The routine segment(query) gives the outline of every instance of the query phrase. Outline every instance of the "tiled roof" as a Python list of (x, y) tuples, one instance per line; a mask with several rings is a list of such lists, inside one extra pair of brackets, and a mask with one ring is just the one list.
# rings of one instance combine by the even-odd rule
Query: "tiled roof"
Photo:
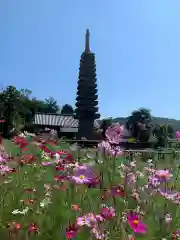
[[(73, 117), (75, 116), (69, 115), (51, 114), (36, 113), (34, 119), (34, 124), (40, 125), (53, 126), (59, 126), (65, 128), (77, 128), (78, 126), (78, 120)], [(94, 127), (97, 128), (99, 127), (99, 125), (97, 121), (94, 122)]]

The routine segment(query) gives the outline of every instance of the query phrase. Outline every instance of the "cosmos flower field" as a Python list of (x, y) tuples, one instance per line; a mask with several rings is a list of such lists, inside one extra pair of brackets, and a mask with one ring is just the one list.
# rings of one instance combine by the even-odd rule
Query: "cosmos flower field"
[(63, 143), (35, 138), (15, 137), (9, 147), (1, 148), (0, 165), (1, 180), (0, 195), (0, 233), (1, 239), (24, 240), (34, 239), (51, 240), (66, 240), (64, 239), (81, 240), (99, 239), (122, 240), (144, 239), (151, 240), (180, 239), (180, 181), (178, 159), (166, 159), (162, 160), (152, 159), (141, 159), (138, 153), (131, 155), (119, 147), (119, 143), (123, 135), (123, 127), (118, 124), (114, 124), (106, 130), (107, 139), (101, 142), (96, 149), (82, 149), (75, 145), (69, 146)]

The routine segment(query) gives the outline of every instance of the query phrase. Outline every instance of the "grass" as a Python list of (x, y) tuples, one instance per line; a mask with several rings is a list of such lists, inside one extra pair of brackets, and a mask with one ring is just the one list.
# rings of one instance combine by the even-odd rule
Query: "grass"
[[(100, 184), (93, 188), (89, 188), (85, 185), (79, 185), (75, 184), (70, 181), (57, 181), (56, 176), (61, 176), (64, 171), (62, 168), (57, 170), (55, 165), (47, 166), (41, 166), (42, 161), (47, 161), (40, 153), (39, 147), (29, 143), (26, 152), (10, 141), (5, 140), (4, 144), (7, 152), (15, 158), (6, 164), (15, 167), (16, 172), (6, 174), (6, 176), (1, 176), (0, 199), (0, 236), (4, 239), (34, 239), (51, 240), (59, 239), (63, 240), (67, 239), (67, 229), (70, 224), (76, 223), (77, 217), (83, 216), (89, 213), (100, 214), (103, 206), (115, 208), (116, 216), (108, 218), (104, 217), (104, 221), (100, 223), (96, 227), (100, 232), (105, 234), (105, 238), (113, 240), (119, 239), (124, 240), (132, 236), (136, 239), (172, 239), (172, 233), (179, 229), (178, 222), (179, 224), (178, 214), (180, 213), (179, 206), (171, 200), (168, 200), (150, 188), (146, 189), (147, 181), (149, 174), (145, 169), (149, 164), (146, 159), (141, 159), (139, 155), (134, 155), (133, 158), (137, 162), (135, 167), (130, 166), (130, 158), (127, 154), (118, 158), (112, 157), (105, 157), (103, 163), (96, 163), (103, 158), (100, 154), (97, 156), (95, 151), (87, 150), (80, 151), (69, 149), (68, 144), (62, 143), (58, 146), (53, 146), (52, 149), (65, 149), (72, 153), (75, 159), (83, 163), (91, 163), (93, 166), (93, 170), (100, 179)], [(171, 180), (163, 182), (161, 186), (165, 188), (173, 187), (180, 192), (180, 179), (178, 171), (178, 160), (169, 157), (163, 160), (158, 160), (156, 155), (154, 155), (153, 164), (153, 169), (162, 169), (166, 168), (171, 169), (173, 176)], [(147, 226), (147, 231), (145, 234), (135, 233), (125, 218), (131, 211), (135, 211), (140, 220)], [(74, 235), (72, 239), (82, 240), (97, 239), (91, 231), (93, 227), (83, 226), (73, 230)], [(19, 165), (19, 160), (24, 158), (29, 154), (36, 156), (36, 160), (30, 164)], [(126, 196), (117, 192), (111, 194), (112, 187), (120, 184), (123, 188)], [(128, 172), (139, 178), (134, 184), (127, 184), (127, 176)], [(169, 213), (173, 220), (167, 224), (164, 217)], [(64, 172), (72, 174), (72, 170)], [(122, 164), (127, 165), (125, 170)], [(147, 194), (151, 191), (152, 195)], [(66, 157), (65, 154), (60, 157)]]

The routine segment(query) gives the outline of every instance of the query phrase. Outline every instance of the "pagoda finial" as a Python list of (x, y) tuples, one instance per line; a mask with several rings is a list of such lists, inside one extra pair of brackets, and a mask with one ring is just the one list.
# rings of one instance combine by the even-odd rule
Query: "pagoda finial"
[(85, 45), (85, 52), (90, 52), (90, 36), (89, 29), (87, 29), (86, 32)]

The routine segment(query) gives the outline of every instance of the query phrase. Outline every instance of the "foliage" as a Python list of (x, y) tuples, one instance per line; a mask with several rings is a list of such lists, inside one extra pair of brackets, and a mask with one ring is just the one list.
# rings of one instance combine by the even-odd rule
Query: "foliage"
[(67, 114), (72, 115), (74, 114), (74, 110), (72, 106), (68, 104), (67, 104), (63, 105), (63, 106), (61, 110), (61, 114), (66, 114), (69, 115)]
[[(128, 239), (176, 239), (174, 235), (179, 234), (179, 206), (179, 172), (176, 160), (172, 157), (159, 161), (155, 154), (151, 160), (146, 158), (141, 161), (139, 154), (132, 155), (126, 154), (116, 145), (120, 139), (122, 132), (122, 127), (117, 125), (107, 131), (108, 141), (101, 143), (97, 149), (90, 150), (86, 149), (80, 149), (76, 146), (67, 146), (62, 147), (61, 143), (47, 142), (39, 144), (33, 138), (33, 142), (28, 142), (26, 138), (14, 138), (14, 151), (12, 142), (8, 150), (12, 157), (10, 158), (2, 152), (0, 169), (1, 177), (1, 211), (0, 232), (2, 239), (41, 239), (45, 240), (58, 239), (75, 239), (79, 240), (83, 239), (109, 239), (113, 240)], [(115, 133), (119, 135), (116, 138)], [(8, 148), (6, 141), (6, 149)]]
[(166, 147), (167, 145), (167, 143), (169, 138), (173, 138), (174, 132), (174, 131), (171, 126), (167, 124), (162, 124), (164, 125), (155, 125), (153, 131), (154, 136), (157, 138), (158, 142), (157, 141), (157, 146), (162, 147)]
[[(156, 125), (167, 124), (171, 126), (172, 126), (172, 127), (175, 131), (180, 129), (180, 120), (173, 119), (160, 117), (156, 117), (152, 116), (152, 125)], [(116, 117), (118, 118), (114, 118), (113, 117), (112, 122), (119, 122), (119, 123), (124, 125), (124, 123), (125, 125), (128, 119), (128, 117)], [(172, 136), (175, 137), (175, 135)]]
[[(43, 100), (39, 100), (32, 96), (32, 92), (27, 89), (22, 89), (18, 90), (13, 86), (9, 86), (0, 93), (0, 120), (5, 118), (6, 122), (0, 124), (0, 132), (2, 132), (4, 137), (9, 137), (14, 134), (14, 130), (15, 128), (17, 133), (23, 130), (31, 131), (32, 132), (36, 132), (35, 126), (33, 124), (33, 117), (36, 112), (47, 113), (58, 113), (60, 108), (58, 105), (56, 100), (51, 97), (47, 99)], [(163, 125), (161, 124), (153, 124), (154, 119), (151, 115), (151, 113), (148, 109), (140, 108), (140, 109), (133, 111), (131, 115), (126, 119), (119, 119), (120, 124), (125, 120), (127, 121), (125, 123), (127, 128), (130, 132), (132, 136), (139, 141), (144, 142), (148, 141), (153, 135), (157, 140), (157, 146), (165, 146), (169, 138), (175, 138), (175, 133), (173, 125), (167, 123)], [(114, 120), (112, 119), (105, 119), (100, 123), (103, 137), (105, 137), (105, 132), (107, 128)], [(72, 106), (68, 104), (66, 104), (62, 107), (61, 112), (63, 114), (74, 114), (74, 110)]]
[(151, 123), (151, 114), (149, 110), (144, 108), (141, 108), (137, 110), (132, 112), (132, 113), (128, 118), (127, 123), (126, 121), (126, 126), (129, 131), (131, 131), (132, 137), (133, 137), (138, 140), (144, 142), (149, 140), (151, 133), (151, 129), (152, 127), (150, 123)]
[(131, 115), (127, 118), (120, 118), (112, 119), (112, 122), (119, 122), (120, 124), (124, 124), (134, 138), (141, 142), (152, 141), (152, 145), (158, 147), (163, 147), (167, 146), (167, 143), (169, 139), (171, 139), (175, 138), (175, 129), (172, 125), (167, 122), (163, 124), (157, 123), (158, 122), (154, 120), (156, 119), (152, 117), (150, 110), (144, 108), (140, 108), (140, 109), (133, 111)]
[(45, 99), (45, 103), (44, 101), (45, 105), (45, 111), (48, 113), (57, 113), (59, 109), (59, 107), (56, 100), (54, 98), (50, 97), (51, 98)]
[[(59, 107), (56, 100), (51, 97), (47, 99), (43, 100), (39, 100), (34, 97), (32, 97), (32, 93), (30, 90), (26, 89), (21, 89), (19, 90), (15, 88), (17, 87), (12, 86), (8, 86), (7, 88), (3, 90), (0, 94), (0, 117), (1, 119), (5, 119), (7, 121), (2, 125), (1, 123), (1, 131), (5, 137), (9, 137), (11, 133), (13, 128), (14, 128), (20, 131), (23, 129), (28, 130), (28, 129), (33, 130), (32, 122), (34, 115), (36, 112), (47, 113), (56, 113), (59, 111)], [(69, 109), (73, 108), (69, 105), (67, 105)]]

